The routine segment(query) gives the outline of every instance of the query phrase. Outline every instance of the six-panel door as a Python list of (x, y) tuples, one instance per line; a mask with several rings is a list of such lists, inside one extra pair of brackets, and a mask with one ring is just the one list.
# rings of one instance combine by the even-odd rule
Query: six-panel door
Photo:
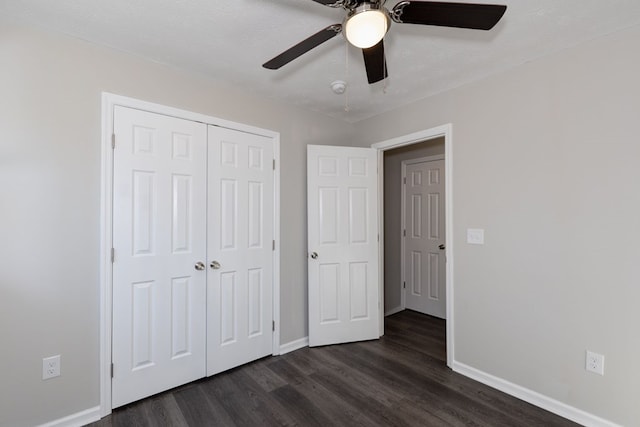
[(208, 138), (209, 144), (208, 208), (209, 214), (208, 241), (208, 311), (207, 352), (207, 375), (211, 375), (265, 356), (272, 353), (273, 238), (273, 145), (270, 139), (262, 136), (209, 126)]
[(205, 376), (205, 323), (206, 271), (195, 269), (196, 263), (206, 261), (206, 125), (117, 106), (114, 113), (114, 130), (117, 145), (114, 150), (113, 241), (116, 256), (113, 265), (113, 296), (112, 361), (114, 365), (114, 376), (112, 382), (112, 404), (113, 408)]
[(405, 223), (404, 250), (405, 270), (404, 275), (406, 284), (405, 293), (405, 304), (407, 308), (441, 318), (446, 318), (445, 242), (444, 159), (409, 163), (405, 167), (406, 182), (404, 186), (405, 192)]
[(307, 150), (308, 219), (309, 271), (309, 345), (314, 346), (379, 338), (378, 238), (377, 169), (377, 150), (361, 148), (308, 145)]

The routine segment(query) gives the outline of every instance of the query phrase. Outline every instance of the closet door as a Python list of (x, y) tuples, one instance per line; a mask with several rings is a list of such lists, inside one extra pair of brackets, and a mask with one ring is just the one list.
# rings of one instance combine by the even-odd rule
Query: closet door
[(205, 376), (206, 269), (204, 264), (206, 252), (206, 125), (189, 121), (123, 107), (115, 107), (114, 116), (115, 146), (114, 150), (113, 239), (115, 257), (113, 265), (112, 358), (113, 365), (112, 404), (114, 408)]
[(208, 222), (207, 335), (207, 375), (211, 375), (268, 355), (272, 354), (272, 342), (273, 234), (273, 144), (270, 138), (213, 126), (208, 127), (208, 159), (209, 163), (208, 192)]

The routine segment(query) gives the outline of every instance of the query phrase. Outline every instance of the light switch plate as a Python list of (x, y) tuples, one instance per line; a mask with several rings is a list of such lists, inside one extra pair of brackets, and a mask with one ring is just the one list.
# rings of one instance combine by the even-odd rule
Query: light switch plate
[(467, 243), (470, 244), (476, 244), (483, 245), (484, 243), (484, 229), (467, 229)]

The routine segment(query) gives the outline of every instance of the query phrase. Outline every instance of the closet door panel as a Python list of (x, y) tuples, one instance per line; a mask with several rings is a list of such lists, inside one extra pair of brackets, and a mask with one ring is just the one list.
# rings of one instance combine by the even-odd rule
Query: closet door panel
[(269, 138), (223, 128), (210, 126), (208, 130), (209, 167), (208, 190), (208, 258), (209, 268), (207, 284), (207, 375), (211, 375), (271, 354), (272, 348), (273, 238), (273, 142)]
[(112, 358), (114, 373), (112, 381), (112, 404), (114, 408), (205, 376), (206, 348), (206, 270), (196, 270), (195, 265), (206, 260), (206, 174), (207, 129), (205, 124), (119, 106), (114, 110), (114, 132), (115, 136), (113, 184), (113, 242), (115, 257), (113, 265)]

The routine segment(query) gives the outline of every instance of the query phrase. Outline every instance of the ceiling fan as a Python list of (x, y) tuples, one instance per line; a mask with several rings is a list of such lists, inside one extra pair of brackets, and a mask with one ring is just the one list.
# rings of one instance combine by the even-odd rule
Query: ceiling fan
[(362, 50), (369, 85), (388, 78), (383, 39), (389, 28), (392, 21), (396, 23), (429, 25), (483, 30), (491, 30), (506, 12), (506, 5), (421, 1), (400, 1), (390, 10), (384, 6), (385, 0), (312, 0), (325, 6), (344, 9), (348, 12), (342, 23), (330, 25), (263, 64), (264, 69), (278, 69), (283, 66), (342, 32), (349, 43)]

